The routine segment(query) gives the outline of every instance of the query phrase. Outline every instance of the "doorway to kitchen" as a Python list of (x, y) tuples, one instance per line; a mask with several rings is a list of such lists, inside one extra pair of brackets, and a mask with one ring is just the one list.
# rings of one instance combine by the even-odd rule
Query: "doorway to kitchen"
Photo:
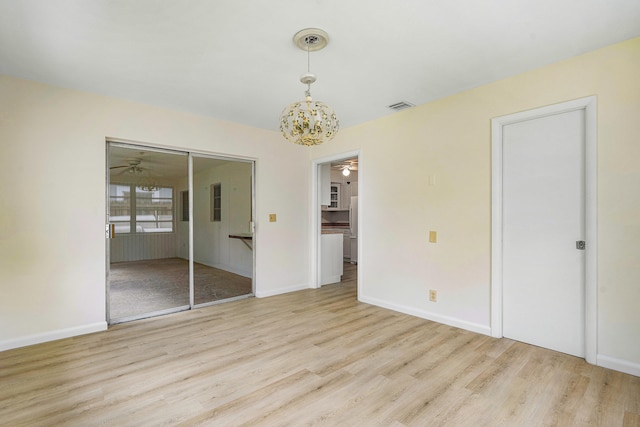
[(358, 208), (359, 204), (359, 190), (361, 179), (361, 171), (358, 152), (352, 152), (318, 160), (314, 164), (316, 187), (316, 193), (314, 197), (314, 232), (316, 269), (315, 282), (316, 287), (341, 284), (347, 286), (352, 285), (358, 289), (358, 267), (360, 251), (359, 219), (361, 216)]
[(171, 150), (120, 142), (107, 141), (107, 322), (113, 324), (205, 306), (252, 296), (254, 292), (253, 210), (254, 196), (254, 162), (250, 160)]

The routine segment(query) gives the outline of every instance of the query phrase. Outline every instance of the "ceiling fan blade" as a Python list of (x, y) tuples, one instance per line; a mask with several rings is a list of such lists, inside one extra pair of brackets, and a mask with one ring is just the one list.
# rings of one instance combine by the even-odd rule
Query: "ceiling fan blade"
[(111, 170), (122, 168), (127, 168), (131, 166), (127, 165), (124, 165), (122, 166), (116, 166), (110, 167), (110, 171)]

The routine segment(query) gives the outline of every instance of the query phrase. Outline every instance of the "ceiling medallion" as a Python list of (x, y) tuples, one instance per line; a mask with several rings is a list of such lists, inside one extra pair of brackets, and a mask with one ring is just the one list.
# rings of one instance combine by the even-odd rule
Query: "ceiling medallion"
[(310, 93), (310, 85), (316, 81), (316, 75), (310, 72), (310, 52), (320, 50), (328, 44), (328, 34), (321, 29), (309, 28), (300, 31), (294, 35), (293, 42), (301, 49), (307, 51), (308, 61), (307, 73), (300, 75), (301, 83), (306, 84), (305, 99), (291, 104), (283, 110), (280, 120), (280, 129), (284, 137), (289, 141), (296, 144), (309, 146), (318, 145), (331, 140), (339, 130), (339, 121), (333, 109), (322, 102), (313, 100)]

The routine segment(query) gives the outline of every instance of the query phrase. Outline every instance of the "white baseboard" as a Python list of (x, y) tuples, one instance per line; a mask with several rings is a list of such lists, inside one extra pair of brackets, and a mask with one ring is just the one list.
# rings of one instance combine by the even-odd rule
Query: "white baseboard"
[(341, 282), (341, 275), (333, 275), (335, 276), (324, 277), (320, 284), (322, 286), (332, 284), (336, 284)]
[(107, 330), (107, 322), (103, 321), (85, 325), (46, 332), (44, 333), (30, 335), (8, 340), (0, 341), (0, 351), (8, 350), (61, 339)]
[(256, 288), (255, 295), (256, 297), (260, 298), (278, 295), (300, 290), (309, 289), (311, 288), (306, 284), (298, 285), (287, 287), (278, 288), (266, 291), (262, 291)]
[(426, 311), (417, 309), (411, 307), (390, 303), (386, 301), (361, 295), (358, 299), (362, 302), (367, 303), (389, 309), (395, 311), (425, 319), (481, 334), (491, 336), (491, 328), (488, 326), (466, 321), (448, 316), (444, 316)]
[(640, 377), (640, 364), (621, 359), (599, 354), (597, 357), (597, 365), (603, 367), (607, 368), (632, 375)]

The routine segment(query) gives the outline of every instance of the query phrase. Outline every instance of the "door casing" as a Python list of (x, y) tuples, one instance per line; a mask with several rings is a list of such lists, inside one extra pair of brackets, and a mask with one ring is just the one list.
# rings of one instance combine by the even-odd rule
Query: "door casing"
[[(311, 244), (310, 257), (310, 267), (311, 265), (310, 284), (310, 288), (320, 288), (320, 268), (321, 214), (321, 191), (320, 168), (322, 164), (345, 159), (350, 158), (358, 157), (358, 195), (361, 196), (361, 185), (363, 174), (362, 160), (359, 149), (316, 159), (312, 163), (312, 193), (310, 239)], [(358, 268), (357, 273), (357, 294), (361, 296), (361, 285), (362, 287), (361, 273), (362, 269)], [(359, 238), (357, 243), (358, 247), (358, 254), (362, 259), (362, 247), (361, 243), (362, 239)], [(358, 213), (358, 223), (362, 225), (362, 209)], [(362, 202), (360, 197), (360, 207)]]
[(590, 96), (574, 100), (499, 117), (492, 119), (492, 226), (491, 249), (492, 254), (491, 269), (491, 335), (499, 338), (503, 336), (502, 312), (503, 308), (502, 294), (503, 288), (502, 266), (503, 182), (503, 127), (518, 122), (576, 110), (584, 110), (585, 114), (585, 229), (586, 242), (585, 258), (585, 358), (588, 363), (596, 364), (597, 352), (597, 219), (596, 177), (597, 169), (596, 96)]

